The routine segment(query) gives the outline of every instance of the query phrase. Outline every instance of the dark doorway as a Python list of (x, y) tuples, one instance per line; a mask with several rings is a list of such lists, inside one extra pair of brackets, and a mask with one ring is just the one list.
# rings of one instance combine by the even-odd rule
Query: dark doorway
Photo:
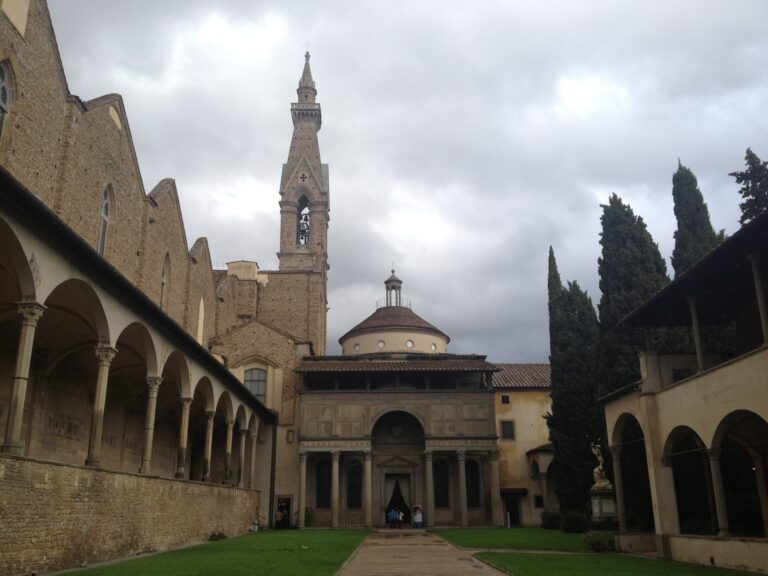
[(508, 526), (517, 526), (521, 525), (520, 510), (520, 494), (514, 493), (504, 493), (505, 513), (505, 521)]
[(410, 477), (406, 474), (387, 474), (385, 477), (385, 489), (389, 497), (385, 510), (385, 514), (389, 512), (393, 508), (402, 513), (402, 523), (407, 524), (411, 522), (410, 506), (408, 501), (410, 494)]
[(281, 529), (290, 528), (291, 522), (291, 497), (278, 497), (277, 502), (277, 509), (275, 515), (275, 529)]

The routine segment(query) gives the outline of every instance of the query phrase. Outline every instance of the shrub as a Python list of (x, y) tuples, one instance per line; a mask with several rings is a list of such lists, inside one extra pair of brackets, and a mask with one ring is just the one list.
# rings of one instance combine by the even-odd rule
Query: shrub
[(593, 552), (605, 552), (614, 550), (614, 540), (613, 533), (601, 531), (590, 531), (583, 535), (584, 542)]
[(590, 530), (595, 531), (608, 531), (615, 532), (619, 530), (619, 525), (617, 519), (604, 519), (598, 520), (592, 519), (590, 526)]
[(590, 522), (589, 517), (583, 513), (572, 511), (568, 511), (562, 518), (561, 526), (560, 527), (563, 532), (570, 533), (583, 533), (589, 531)]
[(220, 531), (216, 532), (214, 532), (209, 535), (208, 540), (210, 542), (212, 542), (225, 539), (227, 538), (226, 534)]
[(308, 527), (313, 527), (314, 523), (314, 518), (315, 518), (313, 509), (309, 507), (305, 507), (305, 526)]
[(545, 529), (556, 529), (560, 528), (562, 520), (561, 514), (556, 511), (543, 511), (541, 514), (541, 527)]

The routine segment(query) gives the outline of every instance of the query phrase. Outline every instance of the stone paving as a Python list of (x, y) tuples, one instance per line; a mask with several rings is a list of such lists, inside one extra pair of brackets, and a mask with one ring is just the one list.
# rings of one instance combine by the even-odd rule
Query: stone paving
[(458, 549), (433, 533), (401, 531), (371, 533), (337, 576), (466, 576), (470, 575), (487, 576), (501, 576), (505, 574), (474, 558), (470, 550)]

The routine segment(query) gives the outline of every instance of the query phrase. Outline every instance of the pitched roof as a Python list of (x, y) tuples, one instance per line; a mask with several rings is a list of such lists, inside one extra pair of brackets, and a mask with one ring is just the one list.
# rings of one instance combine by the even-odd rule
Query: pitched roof
[(493, 371), (497, 369), (495, 365), (486, 361), (486, 357), (481, 355), (423, 354), (374, 354), (370, 355), (344, 356), (306, 357), (295, 371), (304, 373), (317, 372), (433, 372), (439, 371), (444, 372)]
[(363, 332), (373, 332), (381, 330), (391, 330), (396, 329), (413, 330), (431, 332), (444, 338), (450, 343), (450, 338), (440, 330), (413, 312), (410, 308), (403, 306), (385, 306), (378, 309), (367, 318), (350, 330), (339, 339), (340, 343), (353, 335)]
[(502, 370), (494, 374), (493, 379), (493, 387), (496, 389), (527, 389), (534, 388), (549, 389), (551, 385), (550, 364), (518, 363), (497, 363), (496, 366)]

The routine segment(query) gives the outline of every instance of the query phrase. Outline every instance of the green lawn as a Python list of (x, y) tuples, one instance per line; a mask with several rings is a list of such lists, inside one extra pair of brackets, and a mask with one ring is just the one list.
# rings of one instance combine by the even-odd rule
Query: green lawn
[(146, 557), (84, 570), (72, 573), (85, 576), (239, 576), (330, 576), (336, 573), (341, 566), (366, 536), (368, 532), (361, 530), (280, 530), (256, 533)]
[(544, 574), (548, 576), (601, 576), (605, 575), (616, 576), (711, 576), (747, 574), (743, 572), (644, 558), (613, 554), (591, 554), (587, 555), (483, 552), (476, 555), (491, 564), (515, 576), (538, 576)]
[(467, 548), (487, 548), (532, 550), (589, 551), (584, 543), (582, 534), (570, 534), (555, 530), (547, 530), (540, 528), (460, 528), (452, 529), (436, 529), (437, 534), (455, 545)]

